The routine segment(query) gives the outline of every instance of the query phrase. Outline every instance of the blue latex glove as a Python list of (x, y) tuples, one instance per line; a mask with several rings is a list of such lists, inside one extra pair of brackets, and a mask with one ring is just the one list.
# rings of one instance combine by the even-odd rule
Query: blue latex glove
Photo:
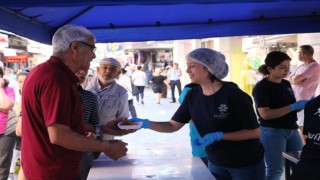
[(194, 144), (194, 145), (199, 146), (205, 147), (211, 144), (216, 141), (220, 141), (223, 137), (224, 136), (222, 132), (213, 132), (215, 133), (210, 133), (205, 135), (203, 138), (199, 139), (195, 139)]
[(178, 101), (181, 105), (188, 91), (192, 89), (189, 87), (185, 87), (182, 91), (180, 97), (179, 95)]
[(142, 122), (143, 123), (141, 127), (142, 128), (148, 129), (150, 127), (150, 123), (149, 119), (134, 118), (128, 120), (131, 120), (129, 121), (136, 122)]
[(292, 111), (304, 109), (305, 105), (308, 101), (309, 100), (300, 100), (292, 104), (290, 104), (290, 106), (292, 110)]
[(197, 146), (201, 146), (200, 139), (196, 139), (193, 141), (193, 145)]

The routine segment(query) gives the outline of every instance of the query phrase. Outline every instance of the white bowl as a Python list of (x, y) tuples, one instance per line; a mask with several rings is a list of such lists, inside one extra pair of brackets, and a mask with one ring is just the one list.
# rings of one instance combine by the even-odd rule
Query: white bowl
[(129, 130), (136, 129), (140, 129), (143, 124), (143, 122), (133, 122), (137, 125), (121, 125), (122, 122), (119, 122), (118, 125), (119, 128), (123, 130)]

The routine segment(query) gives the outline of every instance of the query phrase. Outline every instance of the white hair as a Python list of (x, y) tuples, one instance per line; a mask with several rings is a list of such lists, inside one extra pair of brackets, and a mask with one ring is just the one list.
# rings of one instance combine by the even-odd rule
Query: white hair
[(161, 71), (161, 68), (157, 67), (154, 72), (155, 75), (160, 75)]
[(54, 54), (59, 54), (63, 53), (67, 51), (70, 45), (73, 41), (86, 41), (90, 38), (93, 38), (95, 42), (95, 40), (96, 40), (94, 35), (87, 29), (85, 27), (68, 24), (58, 29), (55, 33), (52, 39), (53, 53)]

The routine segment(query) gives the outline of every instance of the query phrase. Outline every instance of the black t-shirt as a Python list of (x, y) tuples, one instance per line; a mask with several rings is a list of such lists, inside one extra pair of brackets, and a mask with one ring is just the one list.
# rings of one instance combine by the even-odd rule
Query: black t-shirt
[[(295, 96), (289, 81), (283, 79), (280, 83), (275, 83), (268, 80), (265, 78), (258, 82), (255, 86), (253, 90), (253, 96), (255, 101), (255, 105), (257, 109), (263, 107), (268, 107), (272, 109), (280, 108), (291, 104), (296, 102)], [(295, 110), (285, 115), (275, 119), (265, 120), (262, 118), (257, 110), (257, 113), (259, 117), (260, 125), (266, 127), (278, 128), (287, 129), (297, 129), (298, 127), (297, 122), (297, 115)]]
[(301, 162), (309, 163), (320, 168), (320, 96), (319, 96), (314, 99), (308, 102), (305, 107), (304, 116), (305, 117), (304, 122), (303, 134), (307, 135), (307, 138), (305, 146), (303, 148), (301, 155)]
[[(190, 119), (192, 119), (199, 133), (202, 137), (206, 134), (218, 131), (225, 132), (223, 133), (238, 131), (244, 129), (255, 129), (259, 127), (253, 107), (251, 98), (245, 93), (238, 88), (224, 82), (222, 88), (214, 94), (209, 96), (204, 95), (200, 86), (192, 88), (186, 95), (185, 99), (172, 118), (174, 120), (181, 123), (188, 123)], [(264, 151), (259, 139), (251, 139), (253, 140), (237, 141), (230, 141), (222, 140), (213, 143), (206, 148), (209, 160), (216, 165), (227, 167), (242, 167), (252, 165), (260, 162), (263, 157), (263, 153)]]
[(158, 76), (152, 76), (151, 79), (152, 83), (153, 81), (153, 86), (162, 87), (164, 82), (164, 80), (167, 78), (164, 76), (160, 75)]

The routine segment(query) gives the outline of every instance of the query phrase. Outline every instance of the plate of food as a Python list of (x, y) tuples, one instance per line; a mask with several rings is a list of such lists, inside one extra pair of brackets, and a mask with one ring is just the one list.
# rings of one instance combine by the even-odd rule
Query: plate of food
[(144, 122), (134, 122), (127, 120), (123, 120), (125, 121), (122, 121), (118, 123), (118, 127), (123, 130), (138, 129), (140, 129), (143, 123)]

